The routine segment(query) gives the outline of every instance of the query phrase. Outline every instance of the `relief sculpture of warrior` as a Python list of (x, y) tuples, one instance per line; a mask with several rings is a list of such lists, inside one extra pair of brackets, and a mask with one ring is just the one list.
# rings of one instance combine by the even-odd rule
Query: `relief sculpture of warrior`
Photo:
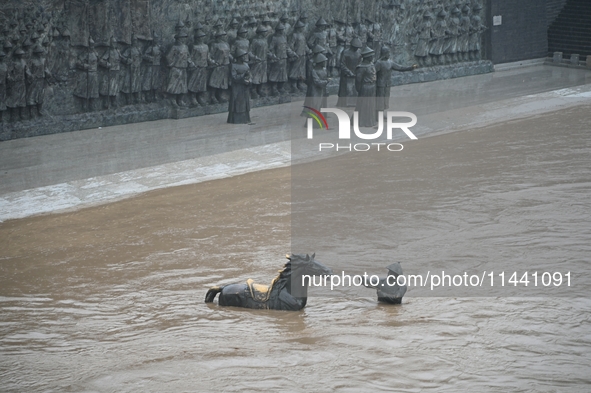
[(338, 76), (340, 73), (340, 66), (342, 54), (347, 46), (346, 29), (345, 23), (340, 19), (335, 19), (334, 21), (336, 24), (336, 41), (337, 45), (334, 52), (333, 57), (335, 65), (335, 71)]
[(303, 28), (306, 26), (299, 20), (294, 27), (294, 33), (289, 38), (288, 46), (298, 56), (291, 59), (289, 66), (288, 76), (291, 86), (291, 92), (294, 93), (298, 90), (304, 91), (305, 87), (304, 82), (306, 79), (306, 57), (311, 51), (306, 42), (306, 39), (303, 33)]
[(330, 76), (334, 75), (338, 73), (338, 66), (336, 53), (338, 44), (337, 39), (337, 32), (334, 18), (329, 24), (327, 28), (327, 43), (328, 47), (327, 49), (327, 53), (330, 53), (330, 57), (328, 59), (327, 69)]
[(115, 108), (119, 105), (117, 100), (120, 90), (122, 76), (120, 75), (121, 63), (121, 54), (116, 46), (115, 39), (111, 37), (110, 45), (99, 62), (99, 66), (105, 69), (102, 78), (99, 90), (99, 94), (103, 97), (103, 109)]
[(441, 9), (437, 15), (437, 19), (432, 29), (433, 33), (433, 39), (430, 43), (429, 53), (432, 57), (432, 61), (434, 65), (443, 64), (442, 56), (444, 52), (445, 43), (449, 34), (446, 21), (447, 13), (444, 9)]
[(41, 44), (37, 44), (33, 51), (33, 57), (29, 63), (31, 72), (30, 90), (28, 91), (27, 104), (30, 108), (31, 117), (42, 116), (46, 114), (43, 108), (45, 100), (45, 91), (48, 84), (53, 84), (52, 76), (46, 64), (46, 54), (45, 50)]
[(172, 106), (176, 108), (186, 105), (182, 98), (188, 93), (187, 82), (187, 69), (189, 65), (194, 66), (192, 62), (189, 58), (189, 52), (187, 44), (186, 46), (187, 34), (184, 29), (180, 29), (175, 36), (175, 43), (170, 49), (166, 56), (167, 63), (169, 67), (169, 77), (166, 92), (169, 96), (169, 100)]
[(381, 51), (383, 39), (382, 36), (382, 29), (381, 24), (375, 21), (368, 17), (366, 20), (368, 24), (367, 35), (367, 43), (368, 47), (369, 47), (375, 51), (375, 57), (378, 58), (381, 56), (380, 50)]
[[(323, 108), (327, 107), (326, 87), (330, 81), (330, 79), (326, 67), (328, 58), (324, 54), (318, 53), (312, 60), (313, 66), (309, 73), (307, 81), (307, 88), (306, 97), (304, 102), (304, 106), (315, 109), (319, 111)], [(307, 111), (303, 111), (302, 116), (307, 117)]]
[(418, 41), (414, 52), (414, 56), (417, 57), (419, 65), (424, 66), (431, 66), (431, 60), (429, 56), (429, 51), (431, 43), (435, 40), (432, 24), (433, 15), (427, 10), (423, 15), (423, 20), (418, 28)]
[(214, 65), (214, 63), (209, 54), (209, 47), (205, 44), (204, 39), (206, 35), (202, 30), (197, 30), (195, 33), (195, 42), (191, 49), (190, 54), (194, 66), (190, 71), (190, 75), (188, 85), (188, 90), (191, 96), (191, 105), (194, 106), (199, 105), (204, 106), (208, 104), (208, 95), (207, 91), (208, 73), (210, 67)]
[(232, 44), (228, 43), (230, 46), (231, 50), (230, 52), (233, 58), (235, 58), (237, 50), (240, 49), (246, 50), (248, 53), (250, 46), (250, 41), (248, 37), (248, 30), (244, 25), (238, 29), (236, 38)]
[(288, 57), (292, 58), (296, 58), (298, 57), (288, 46), (286, 37), (284, 32), (285, 28), (282, 23), (279, 23), (275, 30), (275, 34), (271, 38), (269, 44), (270, 62), (268, 79), (272, 84), (272, 95), (285, 94), (284, 83), (288, 81), (287, 68), (287, 61)]
[(145, 102), (153, 102), (157, 99), (162, 87), (161, 62), (162, 55), (159, 43), (159, 37), (155, 32), (153, 35), (153, 41), (146, 50), (142, 58), (144, 65), (144, 71), (142, 77), (142, 93), (143, 95), (142, 100)]
[[(328, 37), (328, 31), (327, 33), (328, 24), (324, 18), (320, 17), (316, 23), (315, 31), (311, 34), (308, 40), (308, 45), (311, 50), (317, 45), (318, 45), (324, 48), (328, 51), (329, 50)], [(328, 52), (326, 53), (330, 55), (332, 53)]]
[(230, 67), (231, 54), (230, 53), (230, 47), (226, 40), (226, 32), (222, 30), (215, 32), (215, 41), (211, 44), (210, 51), (211, 57), (215, 65), (209, 79), (209, 86), (214, 89), (214, 93), (211, 98), (212, 103), (220, 102), (221, 103), (227, 102), (226, 93), (229, 87)]
[(291, 35), (293, 32), (294, 26), (291, 25), (289, 21), (290, 19), (288, 14), (287, 13), (283, 13), (279, 19), (279, 22), (283, 24), (285, 26), (285, 30), (286, 36), (291, 36)]
[(449, 35), (446, 39), (444, 47), (444, 54), (446, 63), (451, 63), (457, 61), (457, 56), (456, 58), (458, 40), (460, 23), (460, 12), (459, 7), (455, 6), (450, 10), (451, 16), (449, 19), (448, 24)]
[(239, 23), (236, 17), (237, 16), (234, 16), (231, 21), (228, 27), (227, 32), (227, 39), (230, 46), (233, 46), (235, 41), (236, 41), (238, 33)]
[(250, 63), (251, 81), (251, 97), (253, 98), (264, 97), (266, 94), (263, 89), (264, 84), (267, 83), (267, 69), (268, 47), (268, 42), (266, 37), (267, 29), (262, 25), (257, 28), (257, 35), (252, 41), (250, 49), (254, 56), (256, 56), (256, 60), (251, 59)]
[(486, 29), (486, 26), (482, 24), (481, 18), (479, 14), (482, 9), (482, 7), (479, 3), (475, 3), (473, 7), (473, 14), (470, 23), (471, 23), (469, 41), (469, 59), (473, 61), (480, 60), (481, 58), (481, 36), (482, 32)]
[(98, 54), (95, 48), (95, 42), (91, 37), (88, 42), (89, 47), (79, 58), (76, 64), (77, 71), (76, 86), (74, 90), (74, 94), (79, 100), (81, 104), (81, 108), (83, 112), (89, 112), (95, 110), (94, 105), (95, 100), (99, 98), (98, 64), (99, 60)]
[(141, 79), (141, 74), (142, 54), (140, 50), (138, 38), (134, 36), (132, 39), (132, 45), (128, 47), (122, 55), (122, 59), (125, 64), (123, 75), (122, 91), (125, 95), (127, 105), (139, 102), (142, 82)]
[(469, 45), (471, 28), (470, 9), (469, 5), (464, 5), (461, 10), (462, 14), (460, 18), (459, 34), (458, 41), (458, 56), (460, 57), (460, 61), (469, 61)]

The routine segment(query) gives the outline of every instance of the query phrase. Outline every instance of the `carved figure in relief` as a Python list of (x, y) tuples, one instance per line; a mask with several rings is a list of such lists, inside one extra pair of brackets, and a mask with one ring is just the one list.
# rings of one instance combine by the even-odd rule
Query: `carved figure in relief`
[(241, 27), (238, 31), (238, 35), (235, 41), (233, 46), (231, 46), (231, 53), (234, 58), (236, 53), (238, 49), (242, 49), (248, 52), (249, 58), (252, 62), (259, 59), (253, 55), (250, 51), (250, 41), (247, 36), (248, 35), (248, 31), (245, 27)]
[(162, 86), (161, 63), (162, 54), (159, 42), (159, 35), (153, 32), (153, 40), (149, 45), (142, 58), (144, 66), (144, 69), (142, 79), (142, 91), (143, 95), (142, 100), (145, 102), (153, 102), (158, 99)]
[(180, 29), (175, 36), (175, 42), (168, 52), (166, 56), (167, 63), (169, 67), (168, 82), (166, 89), (171, 105), (176, 108), (183, 106), (187, 106), (183, 99), (188, 92), (187, 83), (187, 70), (190, 64), (194, 68), (193, 62), (189, 59), (189, 50), (186, 44), (187, 38), (187, 34), (184, 29)]
[(284, 32), (285, 28), (280, 22), (275, 30), (275, 34), (270, 38), (269, 45), (270, 62), (268, 80), (272, 85), (272, 95), (285, 94), (284, 83), (288, 81), (287, 68), (287, 58), (297, 58), (298, 56), (288, 46), (286, 37)]
[(328, 57), (327, 69), (330, 76), (338, 74), (338, 68), (337, 57), (336, 53), (338, 44), (337, 41), (337, 32), (335, 24), (336, 24), (334, 19), (327, 25), (327, 43), (328, 47), (326, 52), (331, 54)]
[(216, 33), (216, 38), (214, 42), (210, 47), (210, 54), (214, 63), (214, 67), (209, 78), (209, 86), (213, 89), (213, 93), (211, 97), (211, 102), (214, 103), (218, 102), (222, 103), (227, 102), (227, 91), (229, 86), (230, 70), (230, 62), (232, 58), (230, 51), (230, 47), (226, 41), (226, 32), (222, 30)]
[(208, 69), (215, 64), (214, 63), (210, 56), (209, 47), (205, 44), (204, 39), (206, 35), (202, 30), (197, 30), (195, 33), (195, 42), (191, 49), (191, 59), (195, 65), (190, 71), (190, 78), (188, 84), (188, 89), (191, 94), (191, 103), (194, 107), (197, 104), (203, 106), (207, 105), (208, 101), (207, 82), (208, 84)]
[(482, 24), (481, 18), (479, 14), (482, 9), (482, 5), (479, 3), (475, 3), (472, 9), (473, 13), (471, 19), (470, 33), (469, 40), (469, 59), (473, 61), (480, 60), (481, 58), (481, 35), (484, 30), (486, 30), (486, 26)]
[(471, 27), (470, 11), (470, 7), (465, 4), (461, 10), (462, 14), (460, 18), (460, 22), (458, 44), (458, 55), (461, 61), (469, 61), (469, 46)]
[(116, 108), (118, 105), (118, 97), (121, 87), (121, 82), (122, 78), (121, 73), (121, 55), (116, 45), (115, 39), (111, 36), (110, 46), (99, 61), (99, 66), (105, 69), (103, 73), (99, 88), (99, 93), (103, 101), (103, 109)]
[[(313, 108), (319, 111), (322, 107), (327, 107), (327, 99), (326, 88), (331, 79), (329, 77), (326, 67), (328, 59), (324, 54), (319, 53), (311, 60), (314, 64), (308, 76), (307, 85), (306, 98), (304, 102), (304, 106)], [(307, 117), (307, 111), (303, 110), (302, 116)]]
[(448, 21), (448, 28), (449, 34), (446, 38), (444, 46), (444, 54), (446, 63), (451, 63), (457, 61), (457, 49), (459, 34), (460, 20), (459, 16), (461, 13), (457, 6), (453, 6), (450, 11), (450, 17)]
[(289, 64), (288, 79), (290, 80), (291, 88), (291, 92), (294, 93), (298, 90), (304, 91), (305, 87), (304, 82), (306, 79), (306, 61), (307, 55), (311, 53), (311, 51), (306, 42), (306, 38), (303, 33), (303, 29), (305, 26), (300, 20), (295, 25), (293, 34), (289, 38), (289, 42), (288, 42), (290, 49), (299, 57), (291, 57)]
[(64, 27), (61, 34), (61, 37), (58, 43), (59, 63), (57, 66), (58, 70), (61, 70), (62, 73), (61, 78), (62, 81), (67, 81), (68, 77), (68, 71), (70, 67), (71, 61), (71, 52), (70, 48), (71, 40), (71, 34), (68, 28)]
[(342, 54), (347, 46), (347, 40), (345, 34), (346, 30), (346, 26), (344, 21), (340, 19), (335, 19), (334, 21), (336, 25), (336, 38), (337, 46), (335, 49), (334, 54), (335, 66), (336, 70), (340, 72), (340, 65)]
[(429, 47), (429, 53), (431, 57), (433, 64), (438, 65), (443, 64), (442, 57), (444, 51), (444, 47), (446, 40), (449, 35), (449, 32), (447, 28), (446, 18), (448, 14), (443, 8), (437, 13), (437, 19), (434, 25), (432, 30), (433, 34), (433, 38), (430, 42)]
[(375, 57), (378, 58), (382, 55), (380, 53), (382, 46), (383, 41), (382, 32), (382, 28), (381, 24), (368, 17), (366, 18), (367, 26), (367, 43), (368, 47), (369, 47), (375, 51)]
[(82, 111), (85, 112), (96, 110), (94, 103), (99, 97), (99, 85), (98, 70), (99, 56), (95, 48), (95, 42), (91, 37), (88, 44), (88, 48), (78, 59), (76, 63), (77, 74), (76, 79), (76, 86), (74, 90), (74, 94), (80, 102)]
[(433, 16), (430, 11), (425, 11), (423, 15), (423, 20), (421, 24), (418, 29), (418, 41), (414, 52), (414, 56), (418, 58), (419, 65), (424, 66), (431, 66), (431, 61), (429, 55), (429, 47), (434, 38), (432, 23)]
[(227, 37), (229, 45), (232, 46), (237, 38), (239, 24), (238, 20), (234, 17), (231, 21), (228, 27), (227, 32)]
[(290, 22), (290, 18), (286, 11), (285, 13), (283, 13), (279, 19), (279, 22), (283, 24), (285, 27), (286, 36), (290, 37), (293, 32), (294, 27)]
[(264, 84), (267, 83), (267, 73), (268, 41), (266, 37), (267, 29), (262, 25), (258, 27), (256, 36), (252, 41), (250, 49), (252, 53), (256, 56), (256, 60), (250, 60), (251, 84), (251, 97), (253, 98), (264, 97), (266, 94), (263, 88)]
[(27, 92), (27, 104), (30, 109), (30, 113), (31, 117), (35, 117), (44, 115), (43, 107), (45, 90), (47, 83), (49, 83), (51, 79), (51, 74), (46, 65), (46, 58), (45, 51), (41, 44), (37, 44), (33, 50), (33, 58), (29, 61), (30, 77)]
[(328, 35), (327, 31), (328, 23), (321, 16), (316, 23), (316, 27), (314, 32), (310, 36), (308, 40), (308, 45), (310, 49), (314, 48), (317, 45), (319, 45), (327, 50), (327, 54), (330, 55), (328, 41)]
[(138, 39), (134, 36), (132, 39), (132, 45), (127, 48), (122, 55), (122, 59), (125, 64), (123, 75), (124, 78), (122, 87), (122, 91), (125, 95), (127, 104), (137, 104), (140, 100), (140, 94), (142, 85), (141, 74), (142, 55)]

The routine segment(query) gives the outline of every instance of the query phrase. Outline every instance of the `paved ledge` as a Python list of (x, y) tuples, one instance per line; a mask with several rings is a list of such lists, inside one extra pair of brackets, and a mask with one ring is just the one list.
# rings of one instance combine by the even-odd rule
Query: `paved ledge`
[[(173, 108), (164, 101), (158, 103), (130, 105), (111, 110), (107, 110), (78, 114), (54, 116), (49, 115), (16, 123), (0, 123), (0, 141), (4, 141), (37, 136), (122, 125), (166, 119), (180, 119), (203, 116), (220, 113), (228, 113), (228, 103), (186, 108)], [(494, 71), (492, 63), (488, 61), (477, 61), (449, 65), (420, 68), (412, 72), (393, 72), (392, 81), (394, 86), (455, 78), (489, 73)], [(262, 98), (251, 100), (251, 107), (256, 108), (304, 100), (304, 93), (298, 92), (293, 94), (284, 94), (280, 96)], [(338, 78), (333, 78), (332, 82), (326, 87), (330, 94), (338, 94)]]
[[(72, 181), (38, 188), (5, 194), (0, 197), (0, 221), (19, 218), (46, 213), (52, 213), (111, 202), (136, 195), (151, 190), (195, 183), (234, 176), (250, 172), (287, 166), (292, 163), (291, 144), (295, 141), (285, 141), (220, 154), (85, 179)], [(415, 131), (417, 136), (424, 137), (480, 127), (580, 105), (587, 105), (591, 103), (591, 84), (574, 89), (568, 88), (540, 94), (500, 101), (492, 105), (488, 104), (475, 106), (428, 115), (421, 118), (421, 124)], [(299, 157), (301, 161), (306, 161), (308, 157)]]
[(577, 69), (586, 70), (591, 71), (591, 67), (587, 66), (584, 62), (581, 61), (578, 65), (570, 63), (571, 62), (567, 59), (563, 59), (562, 63), (558, 63), (554, 62), (552, 58), (546, 58), (544, 62), (545, 65), (559, 67), (563, 67)]
[[(300, 102), (254, 109), (251, 113), (255, 126), (225, 124), (225, 114), (217, 114), (182, 120), (166, 120), (15, 140), (0, 143), (0, 221), (62, 211), (111, 202), (155, 189), (202, 182), (292, 164), (290, 133), (285, 124), (290, 110), (302, 108)], [(393, 110), (413, 111), (420, 121), (413, 131), (420, 138), (479, 127), (532, 116), (575, 106), (591, 104), (591, 73), (572, 69), (539, 66), (453, 80), (401, 86), (392, 89), (391, 106)], [(328, 105), (333, 105), (337, 98), (331, 95)]]
[(547, 58), (539, 58), (537, 59), (533, 59), (514, 62), (497, 64), (494, 65), (494, 71), (504, 71), (519, 68), (525, 67), (536, 66), (544, 64)]

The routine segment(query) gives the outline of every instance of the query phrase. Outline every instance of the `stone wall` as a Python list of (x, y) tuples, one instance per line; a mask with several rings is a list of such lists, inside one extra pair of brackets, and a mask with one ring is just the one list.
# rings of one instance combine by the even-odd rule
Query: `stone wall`
[(547, 27), (549, 27), (553, 23), (564, 7), (567, 1), (568, 0), (546, 0), (547, 18)]
[(490, 59), (494, 64), (546, 57), (548, 49), (547, 26), (547, 9), (545, 0), (491, 0), (490, 7), (490, 20), (495, 16), (502, 16), (502, 25), (492, 26), (490, 34)]
[[(189, 59), (197, 61), (195, 52), (196, 36), (201, 34), (211, 53), (217, 33), (223, 30), (227, 35), (231, 53), (236, 52), (236, 31), (244, 25), (251, 43), (259, 25), (269, 27), (269, 36), (280, 22), (285, 26), (289, 41), (299, 20), (304, 24), (303, 31), (311, 51), (320, 42), (327, 51), (329, 72), (338, 77), (340, 52), (356, 37), (379, 53), (383, 44), (390, 47), (395, 61), (406, 66), (418, 63), (420, 76), (405, 77), (395, 74), (393, 83), (408, 83), (492, 71), (492, 65), (480, 61), (484, 27), (484, 0), (468, 1), (446, 0), (172, 0), (5, 0), (0, 5), (0, 42), (4, 45), (6, 71), (3, 75), (0, 62), (0, 113), (2, 117), (0, 140), (64, 131), (163, 118), (194, 116), (227, 110), (225, 89), (213, 89), (211, 83), (205, 92), (191, 94), (177, 78), (190, 79), (196, 67), (172, 48), (187, 45)], [(279, 95), (273, 94), (276, 87), (265, 83), (261, 90), (262, 96), (254, 95), (253, 106), (277, 104), (304, 94), (303, 84), (293, 80), (280, 87), (292, 87)], [(206, 66), (210, 75), (221, 64), (217, 59)], [(321, 34), (315, 26), (320, 21), (328, 23)], [(23, 83), (5, 77), (24, 74)], [(171, 62), (178, 62), (177, 73), (173, 75)], [(175, 36), (183, 37), (183, 43), (175, 43)], [(33, 91), (32, 85), (40, 86), (41, 93)], [(14, 93), (26, 89), (21, 98)]]
[[(585, 63), (591, 54), (591, 3), (587, 0), (569, 0), (550, 26), (548, 30), (548, 55), (553, 56), (555, 52), (561, 52), (564, 59), (572, 60), (574, 66), (577, 62), (577, 57)], [(572, 59), (570, 55), (576, 55)]]

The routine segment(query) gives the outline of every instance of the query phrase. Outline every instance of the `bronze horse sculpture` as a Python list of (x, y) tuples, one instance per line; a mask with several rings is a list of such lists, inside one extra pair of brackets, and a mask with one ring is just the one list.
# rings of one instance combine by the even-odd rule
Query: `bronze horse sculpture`
[(306, 306), (308, 286), (312, 275), (332, 275), (332, 270), (314, 259), (315, 255), (292, 254), (287, 256), (288, 261), (278, 275), (269, 286), (255, 284), (249, 279), (246, 283), (212, 287), (205, 296), (205, 303), (212, 303), (216, 297), (219, 292), (219, 305), (260, 309), (269, 309), (295, 311), (300, 310)]

